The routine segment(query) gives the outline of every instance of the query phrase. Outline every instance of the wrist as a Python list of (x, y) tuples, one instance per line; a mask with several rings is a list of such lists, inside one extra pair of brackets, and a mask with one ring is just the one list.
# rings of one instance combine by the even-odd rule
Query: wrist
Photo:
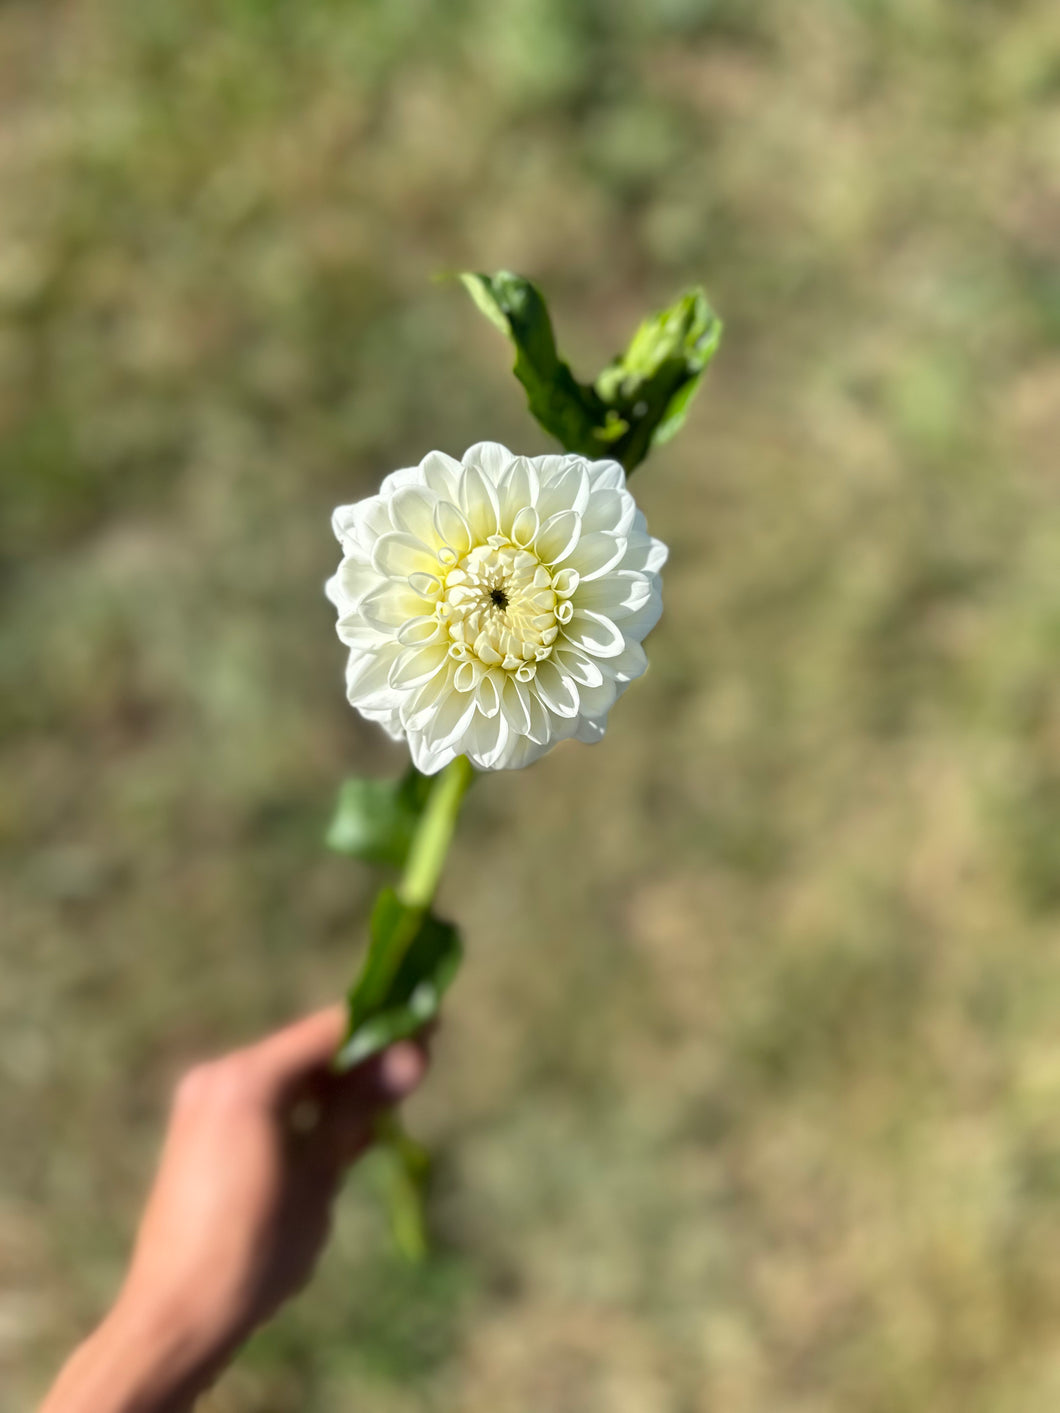
[(93, 1334), (79, 1347), (63, 1371), (40, 1413), (188, 1413), (197, 1397), (208, 1388), (224, 1364), (227, 1352), (210, 1346), (181, 1311), (158, 1310), (123, 1296)]

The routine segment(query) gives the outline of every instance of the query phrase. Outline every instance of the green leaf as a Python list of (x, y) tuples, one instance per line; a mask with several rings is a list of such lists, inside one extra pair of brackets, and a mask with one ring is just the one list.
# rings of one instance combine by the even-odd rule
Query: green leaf
[(548, 310), (541, 292), (528, 280), (505, 270), (492, 276), (468, 272), (459, 276), (479, 309), (512, 340), (517, 353), (513, 371), (526, 390), (529, 409), (540, 425), (567, 449), (592, 457), (600, 452), (597, 429), (603, 425), (606, 409), (590, 388), (577, 383), (568, 365), (559, 358)]
[(404, 903), (393, 889), (386, 888), (379, 894), (371, 916), (369, 949), (362, 971), (348, 997), (349, 1017), (347, 1035), (336, 1059), (337, 1068), (347, 1069), (396, 1041), (412, 1035), (437, 1014), (442, 997), (454, 978), (463, 956), (458, 931), (423, 908), (414, 908)]
[(674, 304), (647, 318), (636, 332), (625, 353), (617, 357), (596, 379), (595, 389), (604, 402), (629, 421), (630, 429), (621, 446), (623, 463), (629, 471), (645, 457), (651, 445), (661, 443), (673, 436), (682, 424), (695, 391), (720, 342), (723, 325), (708, 303), (703, 290), (696, 288), (681, 296)]
[(337, 852), (356, 857), (366, 862), (400, 867), (404, 864), (417, 823), (432, 789), (433, 779), (411, 767), (400, 780), (353, 778), (344, 782), (340, 789), (335, 811), (326, 835), (327, 846)]
[(431, 1157), (427, 1149), (410, 1137), (395, 1110), (384, 1110), (377, 1115), (373, 1126), (378, 1156), (386, 1160), (383, 1171), (392, 1232), (399, 1252), (412, 1264), (420, 1264), (425, 1260), (430, 1248), (427, 1220), (427, 1201), (432, 1171)]
[(643, 322), (624, 353), (616, 357), (591, 384), (580, 383), (558, 353), (546, 302), (532, 281), (503, 270), (492, 276), (467, 272), (460, 277), (480, 310), (511, 339), (516, 349), (515, 374), (526, 390), (530, 413), (568, 450), (593, 458), (610, 457), (619, 460), (629, 473), (643, 460), (652, 445), (669, 439), (681, 426), (694, 392), (720, 341), (722, 326), (701, 289), (694, 289)]

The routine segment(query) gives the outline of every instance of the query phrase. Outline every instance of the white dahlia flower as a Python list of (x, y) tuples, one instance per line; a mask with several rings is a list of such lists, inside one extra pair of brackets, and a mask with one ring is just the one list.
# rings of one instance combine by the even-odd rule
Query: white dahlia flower
[(350, 648), (346, 678), (348, 699), (366, 718), (381, 723), (393, 738), (407, 738), (416, 767), (431, 775), (462, 754), (481, 770), (524, 767), (564, 738), (598, 741), (613, 702), (648, 666), (641, 642), (661, 615), (660, 571), (668, 550), (648, 533), (619, 464), (572, 455), (516, 456), (498, 443), (482, 442), (470, 448), (460, 462), (438, 451), (386, 477), (378, 494), (336, 510), (332, 522), (345, 556), (325, 590), (338, 611), (337, 635)]

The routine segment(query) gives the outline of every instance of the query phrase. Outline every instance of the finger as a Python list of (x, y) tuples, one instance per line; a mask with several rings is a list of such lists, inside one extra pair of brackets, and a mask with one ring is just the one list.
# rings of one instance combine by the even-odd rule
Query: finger
[(248, 1049), (246, 1055), (270, 1098), (282, 1099), (299, 1090), (314, 1073), (326, 1069), (344, 1037), (346, 1025), (346, 1011), (343, 1005), (337, 1004), (316, 1012), (272, 1034)]
[(428, 1055), (422, 1041), (406, 1040), (393, 1045), (365, 1065), (362, 1083), (370, 1092), (375, 1107), (398, 1103), (409, 1095), (422, 1081), (428, 1065)]
[(335, 1076), (329, 1081), (321, 1114), (321, 1140), (341, 1161), (350, 1162), (371, 1142), (374, 1117), (382, 1110), (400, 1102), (418, 1087), (427, 1071), (429, 1060), (425, 1047), (417, 1041), (402, 1041), (393, 1045), (381, 1054), (368, 1060), (346, 1075)]
[(419, 1040), (405, 1040), (393, 1044), (384, 1051), (366, 1060), (347, 1073), (330, 1076), (323, 1092), (326, 1112), (337, 1115), (363, 1113), (369, 1117), (380, 1109), (396, 1104), (409, 1095), (420, 1083), (428, 1067), (428, 1056), (424, 1045)]

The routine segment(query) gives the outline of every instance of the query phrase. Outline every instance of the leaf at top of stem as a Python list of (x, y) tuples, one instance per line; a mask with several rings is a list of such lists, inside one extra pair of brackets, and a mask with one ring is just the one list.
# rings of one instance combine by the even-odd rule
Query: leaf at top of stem
[(642, 323), (624, 353), (616, 356), (590, 385), (579, 382), (558, 353), (545, 298), (531, 281), (506, 270), (493, 275), (466, 272), (460, 277), (480, 310), (512, 340), (517, 353), (513, 371), (527, 392), (529, 410), (543, 427), (568, 450), (592, 458), (614, 458), (630, 472), (644, 459), (652, 445), (669, 439), (680, 427), (697, 386), (720, 341), (722, 325), (699, 288), (692, 289)]
[(416, 827), (428, 799), (435, 780), (410, 767), (400, 779), (350, 778), (342, 784), (326, 837), (328, 848), (373, 864), (388, 864), (401, 868), (405, 863)]
[(592, 389), (578, 383), (567, 363), (560, 359), (545, 299), (532, 282), (510, 272), (500, 271), (494, 276), (469, 272), (459, 276), (481, 312), (512, 340), (517, 354), (513, 371), (527, 393), (529, 410), (539, 423), (568, 450), (591, 456), (599, 454), (600, 444), (596, 436), (606, 410)]
[(645, 457), (651, 446), (669, 440), (682, 425), (689, 405), (704, 372), (721, 342), (722, 323), (710, 306), (702, 289), (695, 288), (682, 295), (671, 305), (643, 320), (624, 353), (616, 357), (599, 375), (594, 387), (605, 403), (629, 419), (630, 430), (623, 442), (623, 455), (634, 466)]

